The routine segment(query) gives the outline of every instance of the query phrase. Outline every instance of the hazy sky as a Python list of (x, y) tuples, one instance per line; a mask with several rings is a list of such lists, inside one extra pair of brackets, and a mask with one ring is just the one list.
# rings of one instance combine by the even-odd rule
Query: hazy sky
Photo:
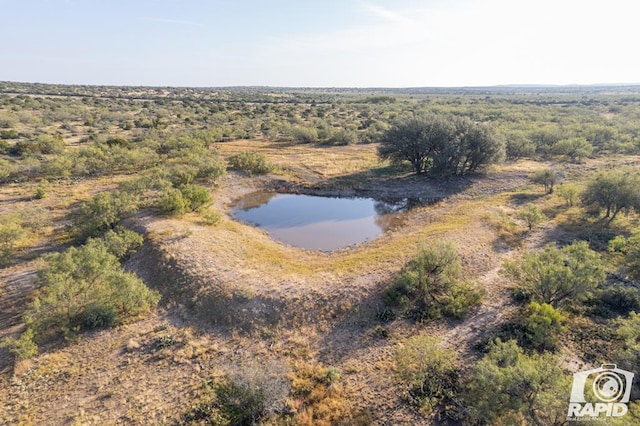
[(252, 85), (358, 87), (470, 86), (505, 84), (557, 84), (640, 83), (640, 33), (638, 21), (640, 2), (632, 0), (231, 0), (0, 0), (0, 81), (13, 81), (84, 84), (200, 86)]

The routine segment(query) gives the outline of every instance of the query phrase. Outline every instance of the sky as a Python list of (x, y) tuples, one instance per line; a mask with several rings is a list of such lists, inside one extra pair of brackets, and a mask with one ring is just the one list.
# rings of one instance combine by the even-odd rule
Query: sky
[(0, 0), (0, 81), (78, 84), (210, 87), (229, 86), (340, 87), (448, 87), (520, 84), (562, 84), (640, 83), (640, 34), (637, 21), (640, 3), (633, 0), (244, 0)]

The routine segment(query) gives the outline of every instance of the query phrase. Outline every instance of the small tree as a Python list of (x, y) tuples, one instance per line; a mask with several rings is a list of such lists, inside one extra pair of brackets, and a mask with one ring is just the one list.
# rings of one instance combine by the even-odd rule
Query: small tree
[(598, 254), (588, 248), (588, 244), (582, 241), (574, 243), (559, 249), (549, 244), (541, 252), (530, 252), (524, 255), (521, 260), (504, 264), (504, 270), (517, 284), (521, 291), (531, 296), (532, 300), (536, 302), (549, 304), (556, 308), (576, 300), (581, 300), (593, 290), (605, 279), (604, 267)]
[(546, 169), (548, 170), (543, 170), (536, 173), (532, 176), (531, 181), (537, 184), (543, 185), (545, 192), (551, 194), (554, 190), (554, 185), (558, 182), (559, 178), (558, 174), (554, 171), (550, 169)]
[(634, 209), (640, 211), (640, 180), (640, 174), (632, 170), (624, 169), (598, 173), (588, 184), (581, 197), (582, 203), (588, 207), (596, 209), (599, 212), (604, 209), (605, 210), (604, 219), (606, 219), (608, 224), (612, 222), (621, 211)]
[(557, 187), (556, 192), (560, 197), (562, 197), (568, 206), (571, 207), (574, 205), (576, 199), (579, 192), (578, 186), (574, 184), (564, 184)]
[(536, 226), (544, 221), (546, 218), (539, 206), (532, 204), (527, 204), (520, 212), (519, 210), (517, 217), (525, 222), (530, 232), (535, 226)]
[(462, 269), (460, 259), (451, 243), (440, 243), (430, 247), (422, 247), (417, 255), (406, 264), (395, 278), (393, 286), (387, 291), (387, 297), (394, 304), (399, 304), (407, 316), (418, 320), (439, 318), (443, 315), (460, 318), (464, 316), (471, 307), (477, 305), (482, 297), (482, 292), (475, 290), (469, 283), (462, 281)]
[(483, 424), (510, 424), (561, 425), (566, 422), (566, 404), (567, 396), (570, 392), (570, 377), (561, 369), (562, 359), (549, 353), (526, 355), (514, 340), (504, 342), (498, 341), (490, 344), (490, 350), (474, 367), (467, 391), (467, 400), (471, 404), (479, 422)]

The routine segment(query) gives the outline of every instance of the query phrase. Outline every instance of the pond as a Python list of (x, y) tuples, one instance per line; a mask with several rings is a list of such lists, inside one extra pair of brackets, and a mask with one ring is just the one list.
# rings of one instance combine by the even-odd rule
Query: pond
[(295, 247), (314, 250), (330, 251), (372, 240), (398, 224), (402, 213), (417, 204), (416, 199), (378, 200), (371, 198), (340, 198), (295, 194), (284, 194), (269, 192), (258, 192), (245, 197), (234, 206), (233, 214), (236, 219), (252, 224), (268, 232), (271, 237)]

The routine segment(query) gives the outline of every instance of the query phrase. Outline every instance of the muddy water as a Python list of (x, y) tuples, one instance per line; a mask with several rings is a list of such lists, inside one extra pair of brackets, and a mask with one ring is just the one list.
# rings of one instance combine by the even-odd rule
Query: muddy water
[(379, 236), (389, 229), (399, 224), (403, 212), (411, 208), (417, 201), (410, 199), (388, 200), (377, 200), (370, 198), (336, 198), (294, 194), (284, 194), (262, 192), (252, 194), (238, 201), (233, 210), (235, 219), (252, 224), (268, 232), (272, 238), (295, 247), (314, 250), (330, 251), (369, 241)]

